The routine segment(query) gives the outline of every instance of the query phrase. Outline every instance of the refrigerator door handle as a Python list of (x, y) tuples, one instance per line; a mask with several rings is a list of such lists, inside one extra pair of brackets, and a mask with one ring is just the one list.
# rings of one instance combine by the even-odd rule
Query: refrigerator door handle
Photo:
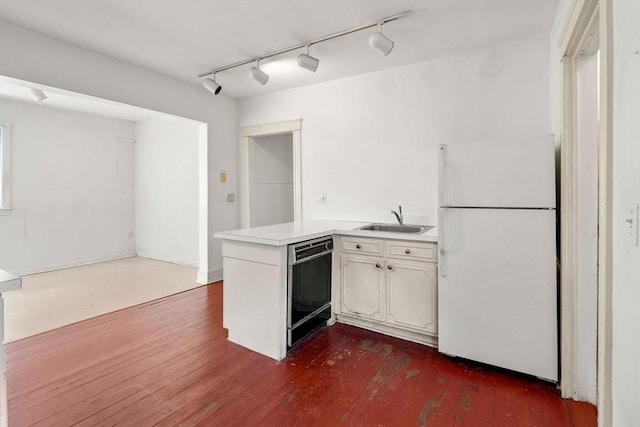
[(446, 255), (445, 230), (446, 226), (444, 217), (445, 217), (446, 196), (445, 196), (447, 176), (446, 175), (446, 144), (439, 144), (438, 161), (438, 196), (440, 209), (439, 210), (439, 220), (438, 222), (439, 230), (438, 249), (439, 253), (438, 269), (440, 277), (446, 277), (447, 273), (446, 264)]
[(446, 227), (445, 222), (445, 208), (439, 208), (439, 225), (438, 231), (439, 235), (438, 240), (438, 248), (439, 254), (438, 267), (439, 273), (441, 277), (446, 277), (447, 273), (446, 266), (446, 248), (445, 231)]

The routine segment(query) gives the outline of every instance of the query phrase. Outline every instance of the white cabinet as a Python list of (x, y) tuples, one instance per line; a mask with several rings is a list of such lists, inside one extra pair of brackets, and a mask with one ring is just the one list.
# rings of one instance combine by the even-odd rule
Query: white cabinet
[(364, 327), (391, 335), (435, 346), (437, 333), (437, 248), (436, 243), (340, 236), (340, 273), (339, 300), (334, 303), (337, 319), (342, 322)]
[(437, 334), (437, 288), (436, 284), (437, 276), (436, 267), (434, 263), (399, 260), (387, 260), (386, 286), (387, 292), (387, 305), (386, 322), (391, 324), (432, 334)]
[(341, 287), (341, 308), (342, 312), (368, 319), (384, 321), (383, 293), (384, 287), (385, 273), (380, 259), (376, 257), (346, 254), (341, 256), (341, 282), (349, 285)]

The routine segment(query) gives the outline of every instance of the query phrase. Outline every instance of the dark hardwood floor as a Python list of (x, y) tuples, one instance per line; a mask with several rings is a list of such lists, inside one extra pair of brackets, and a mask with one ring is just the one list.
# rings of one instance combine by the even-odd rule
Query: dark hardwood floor
[(430, 348), (344, 325), (326, 328), (297, 347), (284, 362), (277, 362), (228, 342), (222, 324), (222, 285), (218, 283), (75, 324), (7, 345), (9, 426), (133, 425), (274, 426), (329, 426), (340, 425), (375, 426), (596, 426), (596, 410), (592, 405), (562, 400), (554, 387), (539, 381), (448, 358)]

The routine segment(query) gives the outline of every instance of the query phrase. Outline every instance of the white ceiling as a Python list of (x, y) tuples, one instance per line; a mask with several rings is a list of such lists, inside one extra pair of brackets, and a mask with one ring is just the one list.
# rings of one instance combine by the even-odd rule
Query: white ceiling
[(412, 16), (385, 25), (384, 33), (396, 43), (390, 56), (383, 57), (368, 47), (367, 39), (371, 29), (313, 46), (310, 53), (321, 60), (318, 70), (315, 74), (295, 66), (296, 52), (262, 61), (262, 69), (271, 75), (268, 84), (262, 87), (248, 76), (250, 65), (219, 73), (217, 77), (225, 95), (238, 98), (301, 86), (461, 53), (546, 35), (550, 32), (558, 0), (242, 0), (28, 0), (0, 0), (0, 19), (69, 43), (195, 84), (200, 84), (199, 74), (216, 68), (367, 23), (407, 10), (413, 10)]

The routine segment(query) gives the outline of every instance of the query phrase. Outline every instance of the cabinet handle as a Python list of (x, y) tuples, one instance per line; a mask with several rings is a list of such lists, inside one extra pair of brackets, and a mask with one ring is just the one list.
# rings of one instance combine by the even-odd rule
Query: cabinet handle
[(387, 266), (388, 270), (392, 270), (393, 268), (393, 266), (391, 265), (389, 265)]
[(381, 266), (381, 264), (380, 263), (376, 263), (375, 266), (378, 270)]
[(411, 250), (409, 249), (405, 249), (405, 254), (410, 254), (411, 252)]
[(356, 244), (356, 248), (359, 249), (361, 249), (361, 244)]

